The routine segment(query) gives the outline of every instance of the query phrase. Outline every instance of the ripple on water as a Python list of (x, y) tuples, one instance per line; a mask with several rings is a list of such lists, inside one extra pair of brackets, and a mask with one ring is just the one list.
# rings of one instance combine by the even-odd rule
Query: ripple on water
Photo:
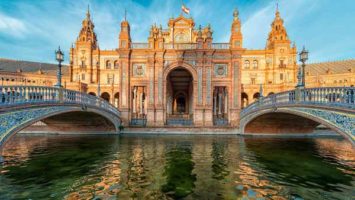
[(2, 154), (3, 161), (0, 166), (0, 199), (44, 199), (48, 198), (59, 199), (163, 199), (279, 199), (343, 199), (354, 195), (354, 172), (355, 164), (354, 151), (347, 141), (335, 139), (244, 139), (233, 137), (196, 136), (192, 137), (167, 136), (125, 137), (83, 136), (22, 137), (13, 137)]

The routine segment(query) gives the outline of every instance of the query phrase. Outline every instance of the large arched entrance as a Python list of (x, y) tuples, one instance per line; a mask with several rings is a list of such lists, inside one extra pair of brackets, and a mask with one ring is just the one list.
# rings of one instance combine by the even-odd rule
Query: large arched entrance
[(193, 117), (193, 77), (190, 72), (186, 69), (181, 67), (177, 67), (168, 73), (166, 81), (166, 100), (167, 122), (166, 120), (167, 125), (192, 125)]

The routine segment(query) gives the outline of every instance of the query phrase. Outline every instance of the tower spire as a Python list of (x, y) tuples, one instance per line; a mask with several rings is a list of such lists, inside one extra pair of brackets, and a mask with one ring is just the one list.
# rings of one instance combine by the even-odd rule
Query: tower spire
[(86, 15), (87, 19), (90, 19), (90, 10), (89, 3), (87, 7), (87, 11)]
[(279, 4), (277, 1), (276, 5), (276, 9), (275, 14), (278, 18), (280, 14), (279, 11)]
[(124, 17), (124, 21), (127, 21), (127, 17), (126, 19), (127, 15), (127, 10), (125, 9)]

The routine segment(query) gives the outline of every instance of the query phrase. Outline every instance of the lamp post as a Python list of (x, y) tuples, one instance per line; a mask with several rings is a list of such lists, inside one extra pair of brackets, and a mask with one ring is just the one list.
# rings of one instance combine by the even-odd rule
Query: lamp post
[(300, 62), (302, 62), (301, 68), (299, 68), (298, 77), (297, 75), (298, 81), (297, 87), (299, 87), (304, 88), (305, 86), (305, 68), (306, 64), (305, 63), (308, 59), (308, 53), (309, 53), (305, 48), (304, 46), (303, 49), (299, 54), (299, 58)]
[(64, 55), (60, 48), (60, 45), (57, 51), (55, 51), (56, 57), (57, 62), (58, 60), (58, 65), (57, 78), (57, 82), (55, 86), (56, 87), (61, 88), (63, 87), (61, 83), (62, 76), (61, 69), (62, 65), (61, 67), (61, 63), (64, 59)]

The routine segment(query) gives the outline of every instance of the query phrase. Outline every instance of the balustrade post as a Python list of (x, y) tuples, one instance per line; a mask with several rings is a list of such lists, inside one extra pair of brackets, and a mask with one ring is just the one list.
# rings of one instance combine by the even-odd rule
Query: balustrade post
[(296, 88), (295, 91), (295, 101), (296, 103), (301, 101), (302, 97), (302, 91), (304, 91), (300, 88)]

